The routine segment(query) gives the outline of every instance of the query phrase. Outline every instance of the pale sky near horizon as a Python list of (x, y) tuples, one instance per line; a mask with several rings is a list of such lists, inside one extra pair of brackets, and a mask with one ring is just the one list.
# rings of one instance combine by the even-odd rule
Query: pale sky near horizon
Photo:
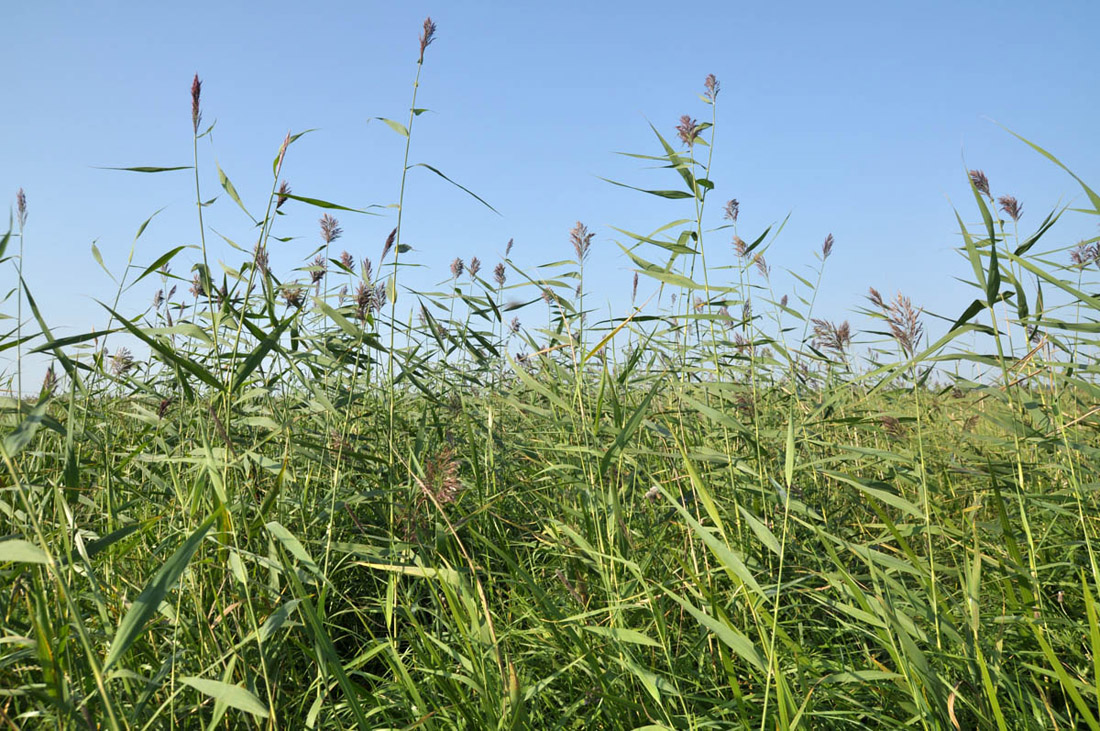
[[(708, 72), (721, 81), (708, 225), (719, 226), (722, 203), (736, 197), (742, 206), (738, 233), (747, 240), (791, 215), (768, 255), (777, 295), (792, 286), (786, 267), (805, 277), (827, 233), (836, 238), (814, 315), (856, 323), (869, 285), (889, 294), (901, 290), (926, 310), (955, 318), (975, 295), (963, 283), (971, 269), (953, 249), (960, 244), (953, 206), (967, 222), (979, 221), (965, 176), (968, 167), (985, 170), (995, 195), (1015, 195), (1024, 206), (1020, 232), (1030, 232), (1056, 206), (1083, 204), (1083, 194), (1072, 178), (1008, 133), (1002, 125), (1046, 148), (1100, 190), (1096, 45), (1100, 2), (759, 3), (699, 2), (687, 14), (669, 2), (449, 3), (321, 3), (307, 11), (282, 1), (264, 3), (10, 2), (0, 56), (7, 109), (0, 119), (0, 200), (13, 207), (19, 187), (28, 199), (24, 276), (57, 336), (104, 328), (116, 287), (91, 256), (93, 240), (116, 276), (124, 266), (138, 225), (163, 207), (138, 242), (133, 262), (143, 267), (174, 246), (198, 243), (192, 171), (142, 176), (101, 167), (191, 165), (190, 85), (196, 71), (203, 80), (203, 124), (217, 123), (199, 149), (204, 199), (222, 194), (207, 216), (211, 260), (237, 267), (244, 256), (218, 239), (221, 234), (250, 250), (253, 224), (219, 188), (215, 161), (226, 171), (252, 215), (261, 216), (271, 185), (271, 162), (287, 132), (317, 128), (292, 146), (283, 173), (295, 193), (359, 208), (396, 202), (404, 140), (371, 117), (407, 118), (422, 21), (430, 14), (438, 25), (437, 41), (427, 51), (417, 105), (432, 110), (416, 119), (410, 162), (428, 162), (493, 204), (499, 216), (421, 168), (409, 174), (404, 237), (415, 261), (431, 268), (415, 283), (426, 288), (447, 278), (450, 259), (477, 255), (490, 271), (513, 237), (513, 259), (526, 268), (572, 255), (567, 232), (580, 219), (595, 232), (588, 285), (605, 313), (626, 314), (632, 271), (613, 226), (642, 233), (692, 213), (685, 202), (661, 200), (607, 184), (601, 176), (645, 188), (675, 188), (679, 177), (616, 152), (658, 153), (649, 121), (671, 140), (682, 113), (707, 122), (711, 110), (698, 99)], [(272, 246), (273, 266), (286, 278), (319, 243), (318, 209), (290, 202), (275, 234), (296, 239)], [(391, 209), (379, 217), (337, 213), (345, 233), (334, 247), (375, 260), (394, 221)], [(1067, 246), (1097, 233), (1096, 218), (1069, 212), (1045, 244)], [(137, 316), (159, 286), (152, 276), (122, 297), (122, 312)], [(715, 264), (731, 262), (728, 230), (706, 242)], [(199, 255), (189, 249), (172, 264), (183, 278)], [(41, 363), (27, 369), (25, 389), (37, 389)], [(0, 275), (5, 293), (16, 281), (11, 261)], [(0, 354), (0, 369), (11, 373), (11, 350)], [(14, 317), (14, 297), (1, 310)]]

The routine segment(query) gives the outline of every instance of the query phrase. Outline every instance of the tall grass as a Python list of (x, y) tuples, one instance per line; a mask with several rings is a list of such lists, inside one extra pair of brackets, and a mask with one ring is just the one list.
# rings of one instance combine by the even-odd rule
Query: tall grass
[[(424, 23), (408, 124), (382, 120), (405, 139), (396, 222), (377, 263), (335, 250), (346, 206), (294, 194), (281, 175), (293, 162), (293, 133), (278, 147), (266, 208), (240, 266), (211, 270), (205, 248), (200, 81), (192, 85), (197, 242), (121, 271), (120, 282), (161, 279), (152, 310), (130, 317), (105, 304), (106, 330), (57, 339), (19, 276), (34, 331), (27, 347), (56, 363), (36, 400), (6, 400), (0, 493), (0, 723), (10, 728), (966, 728), (1096, 728), (1100, 683), (1097, 538), (1097, 296), (1092, 295), (1100, 241), (1052, 245), (1063, 208), (1023, 234), (1020, 204), (973, 170), (974, 213), (958, 214), (963, 253), (976, 297), (933, 343), (925, 334), (926, 314), (906, 297), (870, 290), (865, 315), (882, 326), (863, 334), (814, 310), (834, 239), (825, 237), (815, 275), (788, 296), (774, 292), (766, 251), (781, 231), (740, 232), (737, 200), (710, 207), (719, 82), (708, 76), (703, 93), (712, 121), (682, 117), (675, 139), (655, 128), (654, 148), (637, 154), (669, 178), (637, 190), (669, 207), (669, 222), (646, 234), (616, 229), (637, 273), (630, 312), (602, 317), (594, 307), (584, 264), (594, 236), (582, 223), (562, 235), (563, 259), (531, 272), (502, 261), (455, 260), (435, 291), (419, 292), (400, 282), (405, 186), (417, 165), (409, 162), (422, 68), (436, 26)], [(285, 216), (320, 216), (320, 243), (287, 278), (271, 270), (265, 247)], [(201, 253), (192, 280), (171, 273), (192, 249)], [(18, 224), (0, 246), (25, 236), (26, 203), (20, 198)], [(224, 170), (215, 170), (228, 199), (245, 208)], [(1100, 216), (1100, 197), (1078, 178), (1091, 207), (1083, 213)], [(21, 329), (3, 345), (24, 349)]]

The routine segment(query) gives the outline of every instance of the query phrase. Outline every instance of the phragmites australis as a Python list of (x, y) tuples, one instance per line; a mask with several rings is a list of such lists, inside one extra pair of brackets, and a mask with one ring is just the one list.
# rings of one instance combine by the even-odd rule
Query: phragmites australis
[(720, 85), (714, 74), (708, 74), (704, 81), (705, 93), (705, 97), (709, 100), (713, 102), (720, 90)]
[(755, 255), (752, 262), (757, 268), (761, 275), (766, 278), (770, 278), (770, 268), (766, 261), (762, 252)]
[(368, 258), (363, 258), (361, 266), (361, 273), (363, 281), (370, 283), (373, 279), (373, 266), (371, 260)]
[(839, 325), (820, 319), (812, 319), (815, 346), (820, 349), (830, 351), (838, 357), (843, 358), (846, 350), (851, 345), (851, 334), (849, 322), (845, 321)]
[(977, 190), (982, 193), (987, 197), (990, 197), (990, 191), (988, 178), (982, 170), (970, 170), (968, 174), (972, 185)]
[(493, 274), (494, 280), (497, 284), (499, 288), (504, 286), (506, 279), (506, 269), (504, 264), (500, 261), (494, 268)]
[(304, 303), (304, 295), (303, 288), (294, 284), (284, 285), (281, 289), (281, 294), (285, 302), (288, 307), (300, 308)]
[(748, 250), (746, 242), (739, 236), (735, 235), (732, 241), (733, 248), (736, 254), (739, 258), (744, 258), (747, 256)]
[(158, 289), (154, 296), (153, 301), (153, 306), (155, 310), (159, 310), (164, 300), (164, 294), (163, 289)]
[(739, 201), (736, 199), (732, 199), (726, 202), (724, 213), (724, 218), (734, 223), (737, 222), (739, 214)]
[(52, 394), (57, 388), (59, 381), (54, 368), (52, 362), (45, 374), (42, 385), (42, 392), (46, 394)]
[(464, 264), (462, 258), (457, 257), (450, 263), (450, 269), (453, 279), (457, 279), (464, 272)]
[(277, 193), (276, 210), (280, 209), (287, 200), (292, 191), (286, 180), (283, 180), (281, 183)]
[(1070, 257), (1073, 264), (1079, 268), (1083, 268), (1100, 259), (1100, 242), (1087, 243), (1082, 240), (1070, 253)]
[(386, 238), (380, 259), (380, 263), (384, 261), (387, 255), (394, 245), (397, 233), (397, 228), (395, 227)]
[(829, 232), (824, 242), (822, 248), (822, 260), (827, 259), (830, 255), (833, 249), (834, 243), (834, 236)]
[(192, 107), (192, 113), (193, 129), (196, 134), (202, 118), (200, 102), (202, 83), (196, 72), (194, 77), (191, 89)]
[(436, 25), (429, 16), (424, 22), (423, 27), (423, 31), (419, 38), (420, 44), (420, 55), (418, 63), (423, 63), (424, 55), (426, 48), (435, 40)]
[(327, 269), (327, 263), (325, 257), (319, 254), (312, 262), (310, 276), (311, 274), (311, 284), (318, 285), (325, 276)]
[(923, 326), (919, 318), (922, 310), (913, 307), (910, 298), (898, 293), (893, 301), (889, 302), (884, 301), (880, 293), (873, 288), (869, 288), (869, 299), (871, 303), (881, 310), (883, 316), (890, 328), (892, 335), (907, 356), (913, 357), (923, 335)]
[(521, 327), (521, 323), (518, 316), (512, 319), (510, 323), (510, 329), (511, 333), (518, 333)]
[(192, 284), (190, 288), (190, 292), (195, 298), (205, 295), (205, 289), (199, 274), (195, 273), (193, 277)]
[(134, 357), (129, 349), (125, 347), (120, 347), (110, 359), (110, 367), (113, 374), (117, 376), (123, 375), (131, 369), (135, 363)]
[(510, 253), (514, 245), (514, 239), (510, 238), (506, 246), (505, 258), (507, 259), (510, 255)]
[(471, 257), (468, 267), (468, 273), (472, 281), (478, 274), (481, 267), (481, 261), (477, 256)]
[(264, 276), (268, 275), (269, 271), (269, 258), (266, 248), (262, 243), (258, 242), (254, 249), (254, 262), (257, 269)]
[(633, 305), (636, 300), (637, 293), (639, 281), (639, 274), (636, 270), (633, 275), (632, 288), (632, 296), (631, 300)]
[(26, 196), (22, 187), (18, 191), (16, 198), (17, 204), (17, 218), (21, 232), (25, 225), (27, 218), (27, 205)]
[(678, 136), (685, 145), (692, 146), (700, 133), (696, 120), (687, 115), (682, 115), (676, 129)]
[(586, 226), (578, 220), (570, 232), (570, 240), (574, 248), (578, 262), (581, 263), (586, 259), (589, 252), (594, 233), (589, 233), (587, 226)]
[(347, 251), (345, 250), (340, 253), (339, 262), (344, 269), (351, 271), (354, 266), (354, 257)]
[(1022, 207), (1014, 196), (1002, 196), (997, 199), (1001, 209), (1014, 221), (1018, 221), (1022, 214)]
[(780, 298), (779, 305), (784, 308), (787, 307), (789, 299), (788, 295), (785, 294)]
[(328, 214), (324, 214), (319, 221), (321, 229), (322, 238), (326, 244), (330, 244), (341, 236), (342, 230), (336, 218)]

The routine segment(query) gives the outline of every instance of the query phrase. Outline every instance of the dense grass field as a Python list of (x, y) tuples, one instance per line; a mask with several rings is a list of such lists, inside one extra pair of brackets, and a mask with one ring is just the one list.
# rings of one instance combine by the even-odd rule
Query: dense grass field
[[(58, 729), (266, 728), (681, 729), (899, 728), (1100, 729), (1100, 567), (1097, 563), (1100, 405), (1096, 363), (1100, 295), (1094, 294), (1100, 243), (1059, 240), (1060, 208), (1022, 231), (1019, 204), (971, 170), (972, 207), (959, 213), (959, 233), (974, 301), (933, 326), (917, 303), (869, 290), (863, 315), (878, 327), (866, 333), (814, 313), (814, 297), (834, 244), (824, 240), (811, 278), (790, 298), (773, 293), (766, 253), (780, 231), (738, 231), (738, 203), (710, 201), (709, 124), (686, 117), (644, 153), (670, 188), (637, 195), (691, 216), (644, 235), (622, 232), (623, 252), (637, 272), (634, 304), (609, 318), (601, 294), (586, 290), (585, 265), (593, 234), (582, 224), (561, 233), (563, 260), (526, 272), (510, 261), (452, 261), (437, 291), (417, 292), (402, 282), (411, 254), (403, 242), (401, 213), (374, 261), (342, 252), (337, 204), (295, 196), (279, 175), (296, 137), (277, 144), (267, 208), (236, 268), (211, 266), (202, 205), (197, 205), (195, 244), (125, 268), (118, 289), (149, 286), (155, 304), (143, 313), (106, 312), (108, 327), (82, 335), (54, 337), (21, 273), (23, 248), (35, 235), (21, 194), (0, 255), (19, 284), (7, 301), (2, 347), (18, 359), (7, 386), (27, 394), (23, 359), (44, 353), (53, 363), (37, 398), (4, 399), (0, 512), (0, 727)], [(273, 272), (266, 251), (284, 216), (320, 217), (315, 249), (291, 272)], [(201, 85), (196, 76), (193, 95), (194, 193), (204, 202), (212, 171), (200, 159)], [(424, 24), (412, 111), (434, 25)], [(702, 91), (708, 114), (720, 101), (718, 81), (709, 76)], [(417, 115), (389, 123), (410, 147)], [(1072, 215), (1100, 215), (1100, 197), (1078, 178), (1090, 207)], [(220, 174), (221, 205), (241, 204), (232, 183)], [(736, 266), (712, 264), (719, 247), (733, 247)]]

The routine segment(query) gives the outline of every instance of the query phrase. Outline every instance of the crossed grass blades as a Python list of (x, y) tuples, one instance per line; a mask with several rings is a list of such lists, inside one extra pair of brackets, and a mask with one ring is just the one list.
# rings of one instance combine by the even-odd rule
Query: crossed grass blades
[[(341, 217), (371, 214), (292, 191), (294, 133), (278, 144), (267, 202), (240, 265), (212, 268), (206, 241), (201, 81), (192, 84), (196, 241), (140, 264), (132, 250), (98, 331), (58, 339), (43, 319), (21, 270), (24, 245), (33, 245), (33, 207), (21, 190), (3, 248), (19, 278), (15, 321), (1, 342), (20, 356), (7, 384), (20, 392), (24, 350), (53, 358), (38, 399), (5, 399), (0, 504), (0, 726), (61, 729), (248, 728), (1098, 728), (1097, 470), (1097, 240), (1050, 245), (1064, 209), (1053, 210), (1031, 231), (1019, 203), (972, 170), (975, 226), (959, 217), (962, 260), (970, 266), (976, 298), (931, 341), (928, 314), (906, 297), (870, 290), (867, 333), (815, 312), (815, 296), (836, 241), (827, 235), (808, 274), (789, 278), (766, 258), (783, 226), (745, 232), (737, 199), (709, 210), (719, 82), (707, 76), (701, 100), (710, 122), (686, 114), (638, 158), (658, 165), (673, 187), (635, 189), (667, 201), (671, 222), (646, 235), (616, 228), (617, 244), (633, 267), (630, 311), (605, 318), (583, 276), (592, 251), (612, 244), (580, 223), (560, 236), (565, 259), (529, 270), (486, 250), (455, 258), (435, 291), (415, 291), (401, 279), (415, 255), (402, 236), (405, 187), (430, 165), (410, 162), (419, 82), (438, 28), (428, 19), (419, 37), (416, 85), (407, 121), (382, 120), (405, 142), (396, 221), (379, 226), (377, 251), (341, 251)], [(283, 216), (319, 216), (319, 234), (297, 270), (279, 275), (268, 256)], [(147, 312), (121, 314), (118, 294), (135, 284), (157, 288)], [(248, 211), (225, 171), (215, 168), (225, 198)], [(1100, 198), (1082, 182), (1090, 215), (1100, 214)]]

